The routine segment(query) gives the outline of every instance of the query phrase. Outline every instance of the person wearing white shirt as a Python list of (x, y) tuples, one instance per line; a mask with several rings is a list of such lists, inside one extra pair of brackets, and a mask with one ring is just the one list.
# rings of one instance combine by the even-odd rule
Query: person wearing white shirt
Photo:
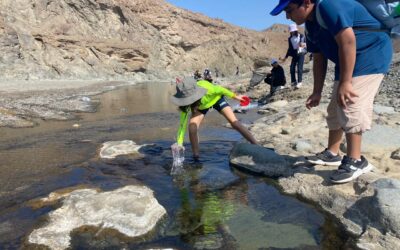
[[(296, 24), (291, 24), (289, 27), (290, 36), (288, 39), (288, 49), (285, 58), (282, 60), (285, 61), (291, 55), (292, 59), (290, 67), (291, 81), (291, 85), (296, 88), (299, 88), (302, 84), (302, 77), (303, 71), (304, 57), (307, 51), (306, 48), (305, 38), (304, 35), (299, 33), (298, 29)], [(296, 78), (296, 67), (297, 69), (297, 81)]]

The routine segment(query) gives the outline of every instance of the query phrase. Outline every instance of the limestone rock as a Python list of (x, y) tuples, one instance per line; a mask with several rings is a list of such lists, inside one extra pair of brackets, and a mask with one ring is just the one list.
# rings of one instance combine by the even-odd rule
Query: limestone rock
[(199, 185), (205, 189), (208, 190), (216, 190), (225, 188), (230, 185), (231, 185), (236, 182), (239, 181), (239, 177), (235, 175), (229, 170), (227, 170), (215, 167), (216, 166), (213, 166), (209, 167), (203, 168), (199, 176)]
[(400, 144), (400, 130), (399, 128), (381, 125), (374, 125), (371, 130), (366, 132), (363, 136), (363, 140), (362, 149), (363, 152), (370, 152), (376, 150), (391, 150), (397, 149)]
[(390, 231), (400, 239), (400, 181), (393, 179), (380, 179), (374, 183), (375, 193), (370, 204), (371, 208), (369, 211), (370, 216), (379, 222), (380, 226), (382, 227), (382, 231)]
[(360, 238), (359, 238), (357, 242), (357, 246), (359, 249), (366, 250), (374, 250), (393, 249), (397, 249), (400, 244), (400, 239), (393, 236), (392, 234), (388, 233), (384, 234), (384, 235), (376, 229), (372, 227), (367, 227), (367, 228)]
[(112, 159), (120, 155), (136, 154), (137, 155), (141, 156), (141, 154), (138, 150), (145, 145), (139, 145), (132, 141), (128, 140), (124, 140), (122, 141), (112, 141), (104, 143), (100, 151), (100, 157), (104, 159)]
[(144, 235), (153, 229), (159, 220), (166, 214), (166, 210), (157, 202), (153, 195), (153, 191), (146, 187), (142, 186), (126, 186), (113, 191), (105, 192), (100, 192), (90, 189), (83, 189), (74, 191), (65, 198), (61, 207), (49, 214), (49, 221), (44, 227), (34, 230), (29, 237), (29, 242), (35, 244), (39, 244), (47, 246), (52, 249), (67, 249), (70, 245), (70, 232), (84, 225), (114, 229), (130, 237), (135, 237)]
[(377, 114), (394, 114), (395, 112), (394, 107), (390, 107), (376, 104), (374, 106), (374, 112)]
[(308, 140), (297, 140), (294, 145), (294, 146), (293, 150), (294, 149), (299, 152), (308, 152), (312, 151), (313, 147), (312, 146)]
[(271, 150), (260, 146), (246, 143), (240, 143), (235, 145), (230, 154), (230, 163), (237, 167), (259, 174), (271, 177), (276, 177), (287, 176), (291, 174), (291, 165), (287, 159)]

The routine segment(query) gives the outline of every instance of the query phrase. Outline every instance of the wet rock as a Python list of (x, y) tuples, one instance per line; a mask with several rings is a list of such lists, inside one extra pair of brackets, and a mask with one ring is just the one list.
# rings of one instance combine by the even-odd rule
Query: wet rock
[(312, 249), (317, 245), (314, 236), (304, 227), (288, 223), (277, 223), (266, 221), (262, 212), (253, 209), (249, 207), (239, 207), (235, 212), (235, 213), (227, 222), (227, 226), (230, 233), (235, 239), (238, 245), (237, 249), (297, 249), (301, 246), (307, 246), (303, 249)]
[(384, 235), (378, 230), (372, 227), (368, 226), (364, 233), (360, 237), (357, 242), (357, 246), (359, 249), (366, 250), (375, 250), (392, 249), (396, 249), (398, 248), (396, 247), (400, 245), (400, 240), (389, 233), (385, 233)]
[(108, 192), (101, 192), (91, 189), (83, 189), (74, 191), (65, 198), (61, 207), (49, 214), (49, 221), (44, 227), (34, 230), (29, 237), (29, 242), (35, 244), (39, 244), (47, 246), (52, 249), (67, 249), (70, 245), (70, 232), (85, 225), (90, 226), (114, 229), (130, 237), (135, 237), (144, 235), (152, 230), (160, 219), (166, 214), (166, 210), (157, 202), (153, 195), (153, 191), (146, 187), (142, 186), (127, 186), (116, 190)]
[[(373, 189), (374, 194), (371, 196), (367, 193), (361, 197), (345, 211), (343, 215), (347, 222), (346, 224), (350, 225), (349, 222), (354, 223), (362, 228), (367, 228), (367, 230), (363, 231), (357, 245), (364, 249), (394, 249), (400, 244), (400, 210), (398, 209), (400, 205), (400, 181), (395, 179), (379, 179), (367, 187), (369, 189)], [(367, 246), (374, 246), (371, 248)]]
[(207, 234), (209, 235), (201, 236), (197, 237), (194, 246), (195, 249), (220, 249), (223, 245), (223, 239), (221, 235), (217, 234)]
[(386, 231), (389, 230), (398, 237), (400, 237), (400, 180), (392, 179), (380, 179), (373, 184), (375, 188), (375, 193), (370, 204), (369, 214), (375, 219), (379, 222), (382, 227), (382, 231)]
[(142, 156), (142, 155), (139, 151), (139, 149), (146, 145), (139, 145), (134, 142), (130, 140), (124, 140), (122, 141), (112, 141), (104, 143), (100, 151), (100, 157), (104, 159), (112, 159), (120, 155), (123, 155), (134, 154), (138, 156)]
[(14, 114), (6, 113), (1, 112), (4, 110), (0, 110), (0, 126), (3, 127), (23, 128), (24, 127), (32, 127), (36, 125), (36, 123), (32, 121), (27, 120), (24, 118), (19, 117)]
[(237, 167), (257, 174), (261, 174), (269, 177), (273, 177), (288, 176), (292, 173), (290, 163), (282, 156), (269, 149), (256, 145), (244, 143), (240, 143), (235, 145), (230, 154), (230, 163)]
[(204, 169), (203, 169), (199, 177), (199, 185), (206, 189), (207, 190), (215, 190), (222, 189), (228, 186), (233, 184), (239, 180), (239, 177), (235, 175), (230, 171), (223, 169), (215, 167), (208, 167)]

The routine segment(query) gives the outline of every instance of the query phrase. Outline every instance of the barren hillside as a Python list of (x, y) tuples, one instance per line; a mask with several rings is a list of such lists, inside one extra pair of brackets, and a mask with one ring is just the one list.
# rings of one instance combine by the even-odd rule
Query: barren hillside
[(281, 30), (269, 29), (263, 32), (252, 31), (228, 24), (222, 21), (175, 7), (162, 0), (56, 0), (1, 0), (0, 8), (0, 78), (5, 79), (91, 79), (95, 78), (116, 79), (129, 79), (138, 72), (162, 77), (208, 67), (212, 69), (218, 68), (221, 73), (228, 75), (232, 74), (238, 65), (242, 72), (248, 71), (272, 57), (282, 56), (286, 48), (281, 44), (287, 37)]

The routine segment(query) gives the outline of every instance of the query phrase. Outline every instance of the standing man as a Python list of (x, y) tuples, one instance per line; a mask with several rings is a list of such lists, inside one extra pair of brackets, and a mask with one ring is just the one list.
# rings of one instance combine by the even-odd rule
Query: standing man
[[(288, 49), (285, 58), (282, 60), (285, 61), (289, 56), (292, 57), (290, 68), (291, 79), (291, 83), (292, 87), (299, 88), (302, 84), (302, 79), (304, 59), (306, 51), (306, 44), (304, 35), (299, 33), (298, 29), (296, 24), (291, 24), (289, 27), (289, 31), (290, 35), (288, 39)], [(297, 68), (297, 81), (296, 78), (296, 66)]]
[[(370, 15), (365, 7), (356, 1), (340, 0), (281, 0), (270, 15), (277, 15), (285, 10), (287, 18), (293, 20), (298, 26), (305, 23), (308, 49), (313, 53), (313, 64), (314, 86), (312, 93), (306, 102), (306, 107), (310, 109), (319, 105), (326, 74), (328, 59), (335, 64), (335, 82), (328, 110), (327, 122), (329, 130), (328, 148), (307, 160), (313, 164), (334, 165), (339, 165), (338, 170), (333, 173), (330, 178), (333, 183), (343, 183), (348, 182), (371, 170), (371, 166), (365, 157), (361, 155), (362, 134), (371, 128), (374, 98), (382, 81), (384, 74), (388, 72), (393, 52), (392, 45), (389, 35), (383, 32), (374, 32), (368, 29), (381, 27), (380, 22)], [(343, 133), (345, 133), (347, 144), (347, 155), (342, 159), (339, 155), (339, 147), (342, 140)]]

